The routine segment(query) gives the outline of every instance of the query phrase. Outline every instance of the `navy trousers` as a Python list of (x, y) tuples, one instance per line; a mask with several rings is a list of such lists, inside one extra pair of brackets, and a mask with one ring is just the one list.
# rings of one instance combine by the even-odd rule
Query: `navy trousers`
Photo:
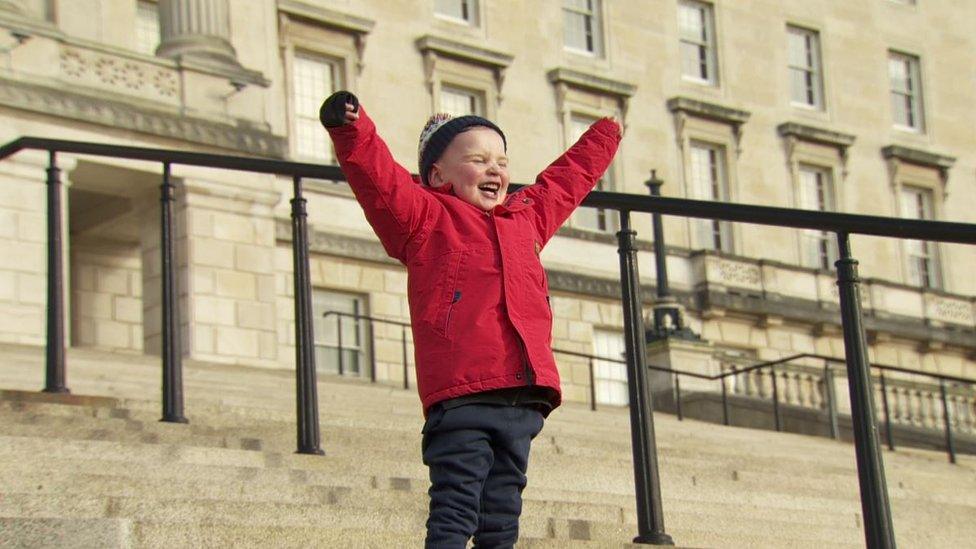
[(433, 407), (424, 426), (422, 448), (424, 464), (428, 466), (431, 484), (429, 491), (430, 503), (426, 543), (427, 548), (463, 549), (472, 537), (477, 548), (511, 548), (516, 543), (522, 504), (521, 494), (526, 484), (526, 472), (531, 441), (543, 428), (543, 415), (533, 407), (469, 404), (446, 410), (439, 406)]

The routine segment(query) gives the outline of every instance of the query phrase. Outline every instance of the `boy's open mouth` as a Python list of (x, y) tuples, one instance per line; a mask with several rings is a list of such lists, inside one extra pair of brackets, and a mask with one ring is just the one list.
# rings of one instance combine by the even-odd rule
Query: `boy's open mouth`
[(482, 194), (493, 199), (498, 197), (498, 193), (500, 188), (500, 183), (486, 182), (478, 185), (478, 189), (482, 192)]

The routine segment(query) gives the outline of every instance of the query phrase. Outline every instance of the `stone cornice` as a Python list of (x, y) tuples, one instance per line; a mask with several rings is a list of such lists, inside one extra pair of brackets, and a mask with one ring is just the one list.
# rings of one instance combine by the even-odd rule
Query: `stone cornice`
[(736, 128), (747, 122), (751, 116), (750, 112), (686, 97), (677, 96), (668, 100), (667, 105), (668, 109), (674, 113), (678, 112), (727, 124)]
[(196, 118), (174, 111), (155, 110), (120, 98), (86, 95), (68, 90), (57, 82), (43, 83), (19, 82), (0, 78), (0, 105), (56, 117), (71, 119), (118, 129), (128, 130), (260, 156), (282, 158), (286, 149), (285, 140), (260, 127), (255, 127), (242, 121), (235, 125)]
[(548, 81), (553, 84), (564, 83), (570, 86), (616, 97), (623, 100), (630, 99), (636, 92), (637, 86), (629, 83), (600, 76), (564, 67), (559, 67), (551, 70), (547, 73)]
[(416, 40), (416, 46), (424, 54), (432, 53), (446, 57), (455, 58), (470, 63), (486, 66), (498, 71), (504, 71), (514, 61), (514, 56), (503, 52), (432, 35), (425, 35)]
[(334, 28), (341, 31), (357, 35), (364, 35), (370, 33), (375, 25), (375, 21), (297, 0), (277, 0), (278, 11), (294, 17), (308, 20), (323, 26)]
[(777, 128), (779, 135), (783, 137), (794, 137), (800, 140), (831, 146), (840, 149), (842, 154), (846, 154), (846, 149), (852, 145), (856, 141), (856, 136), (815, 127), (793, 122), (788, 122), (779, 125)]
[(889, 145), (881, 149), (882, 154), (885, 159), (897, 159), (906, 162), (934, 168), (938, 169), (943, 172), (949, 169), (954, 165), (956, 158), (898, 145)]

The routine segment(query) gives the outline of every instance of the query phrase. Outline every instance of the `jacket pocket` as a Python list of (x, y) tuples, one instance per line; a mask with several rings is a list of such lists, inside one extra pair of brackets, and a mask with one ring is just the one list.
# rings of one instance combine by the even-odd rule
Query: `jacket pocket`
[(449, 337), (451, 320), (457, 305), (463, 297), (461, 292), (463, 255), (460, 251), (444, 256), (443, 261), (447, 262), (442, 280), (438, 281), (440, 287), (437, 292), (438, 298), (437, 312), (433, 320), (432, 327), (435, 332), (444, 337)]

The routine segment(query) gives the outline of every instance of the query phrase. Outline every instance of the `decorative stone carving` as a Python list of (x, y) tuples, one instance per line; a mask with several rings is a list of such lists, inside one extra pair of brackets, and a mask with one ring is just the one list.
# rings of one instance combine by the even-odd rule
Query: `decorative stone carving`
[(625, 121), (630, 98), (635, 94), (637, 89), (636, 85), (564, 67), (558, 67), (548, 72), (547, 76), (550, 83), (554, 84), (557, 89), (558, 110), (563, 113), (566, 94), (566, 86), (593, 92), (616, 99), (620, 107), (621, 119)]
[(116, 129), (131, 130), (262, 156), (281, 158), (284, 154), (285, 140), (257, 126), (223, 124), (179, 114), (175, 108), (170, 112), (147, 109), (131, 103), (67, 91), (56, 81), (47, 86), (13, 81), (0, 78), (0, 105), (55, 116), (103, 125)]
[(965, 301), (935, 296), (927, 296), (928, 306), (928, 315), (933, 319), (951, 323), (962, 324), (972, 326), (974, 323), (974, 314), (972, 304)]
[(138, 95), (142, 99), (160, 100), (175, 106), (178, 102), (178, 85), (175, 71), (149, 63), (63, 46), (60, 55), (60, 64), (63, 76), (70, 80), (76, 80), (87, 86), (109, 89), (119, 93)]
[(729, 125), (732, 129), (733, 136), (735, 140), (737, 153), (741, 153), (740, 147), (741, 143), (741, 127), (749, 120), (751, 113), (747, 111), (732, 108), (691, 98), (678, 96), (667, 100), (667, 107), (675, 115), (678, 134), (682, 136), (685, 123), (685, 117), (690, 116), (706, 119)]
[(425, 35), (417, 40), (416, 45), (424, 57), (425, 71), (429, 87), (433, 85), (434, 75), (439, 57), (447, 57), (456, 59), (470, 64), (484, 66), (491, 70), (495, 78), (499, 103), (502, 97), (501, 91), (504, 81), (506, 69), (510, 66), (514, 58), (512, 55), (506, 53), (431, 35)]
[(743, 286), (753, 288), (761, 286), (762, 279), (759, 266), (744, 263), (720, 260), (717, 265), (717, 270), (722, 283), (734, 286)]

